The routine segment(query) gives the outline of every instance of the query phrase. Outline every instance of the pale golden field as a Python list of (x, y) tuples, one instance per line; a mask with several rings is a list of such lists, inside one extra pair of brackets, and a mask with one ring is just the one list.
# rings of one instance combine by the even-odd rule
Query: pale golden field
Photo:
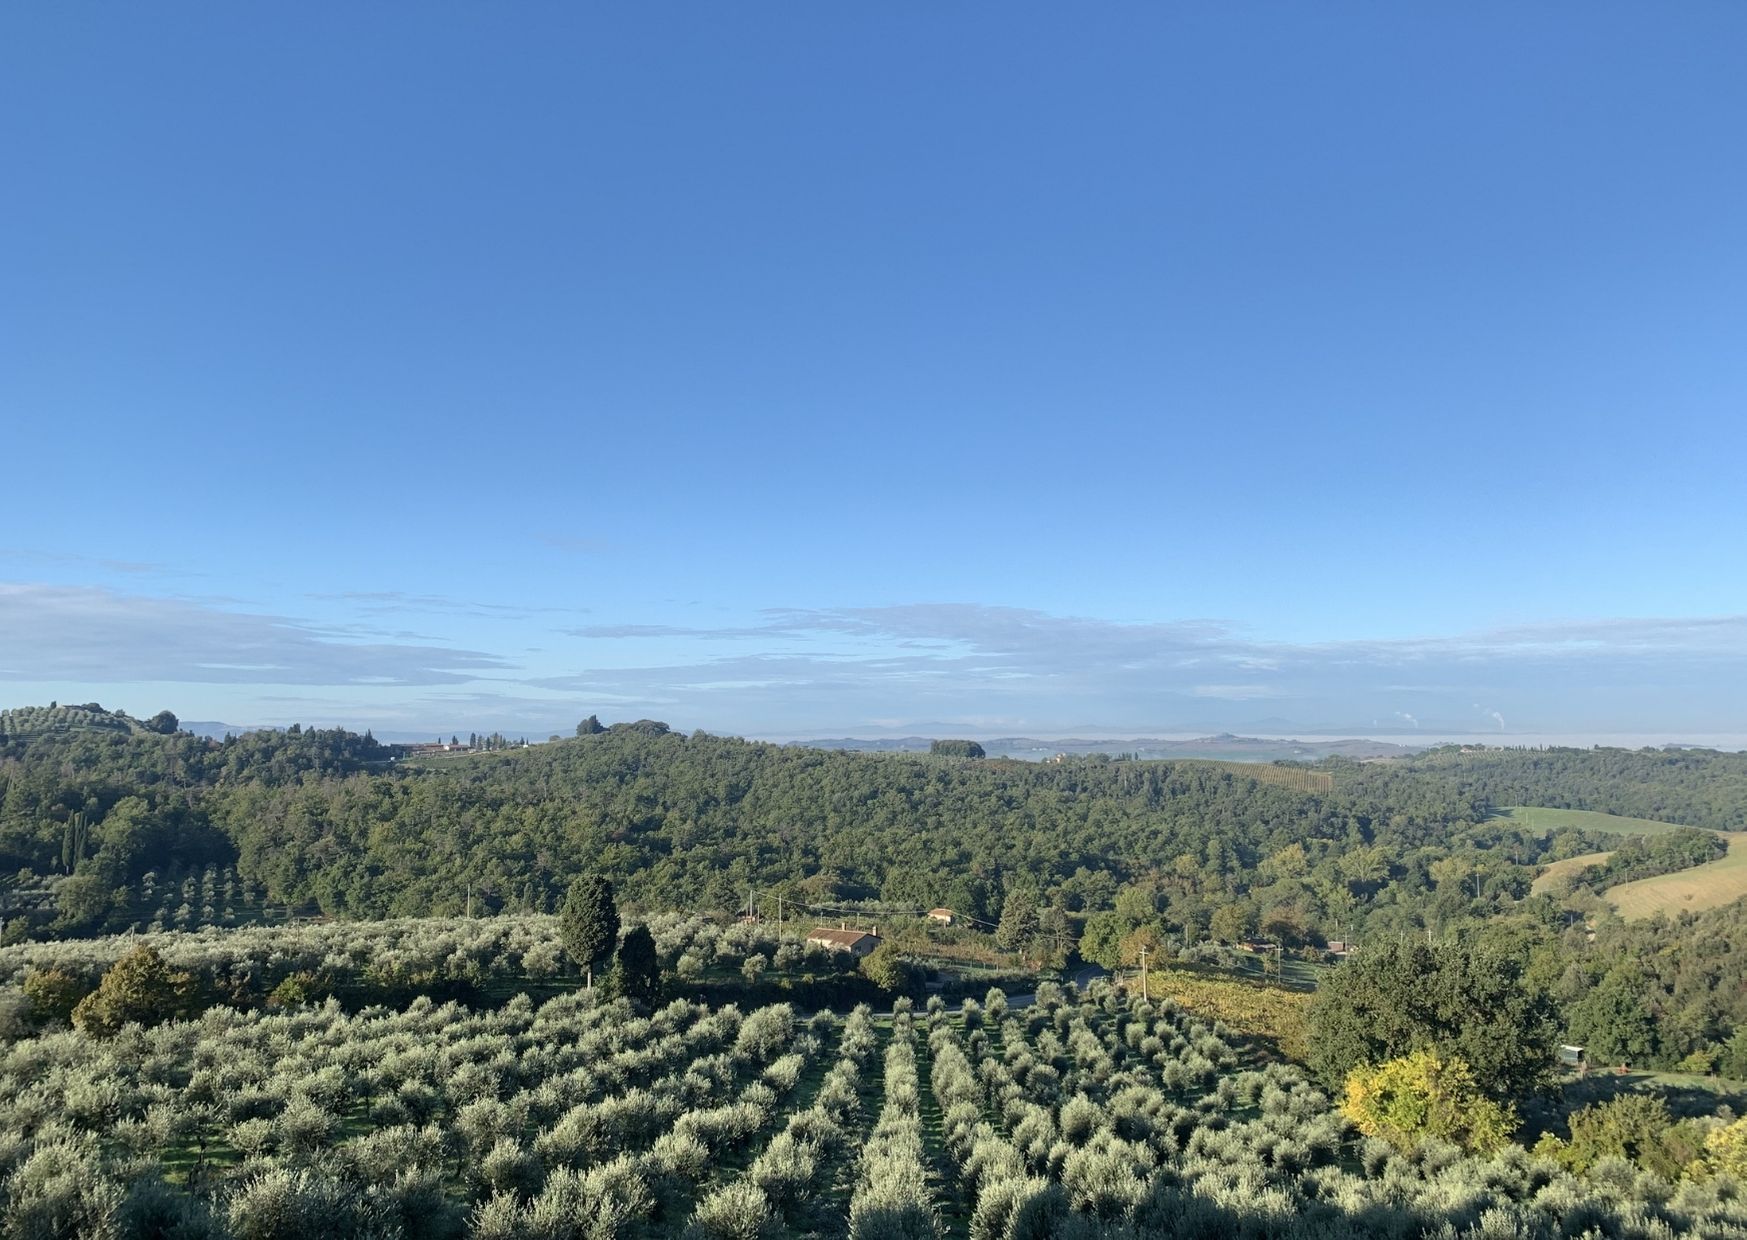
[(1722, 906), (1747, 895), (1747, 832), (1722, 833), (1729, 843), (1729, 851), (1723, 858), (1686, 870), (1623, 884), (1606, 892), (1604, 897), (1627, 919), (1650, 917), (1659, 912), (1672, 914), (1684, 911), (1701, 911)]
[(1549, 863), (1533, 881), (1531, 885), (1531, 893), (1538, 894), (1543, 892), (1562, 876), (1574, 873), (1588, 866), (1603, 863), (1614, 853), (1610, 850), (1577, 855), (1558, 861)]

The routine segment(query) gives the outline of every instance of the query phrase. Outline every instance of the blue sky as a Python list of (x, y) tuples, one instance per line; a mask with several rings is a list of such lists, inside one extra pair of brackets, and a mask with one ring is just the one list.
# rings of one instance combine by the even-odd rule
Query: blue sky
[(591, 711), (750, 734), (1240, 727), (1747, 732), (1747, 485), (1746, 77), (1747, 8), (1722, 4), (1258, 5), (622, 6), (11, 6), (0, 17), (0, 404), (8, 501), (0, 536), (0, 700), (90, 700), (237, 722), (346, 722), (389, 730), (556, 729)]

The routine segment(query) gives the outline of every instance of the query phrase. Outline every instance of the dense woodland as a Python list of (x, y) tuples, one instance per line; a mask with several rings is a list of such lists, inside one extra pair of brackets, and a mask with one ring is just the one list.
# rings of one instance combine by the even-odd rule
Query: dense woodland
[[(654, 721), (578, 727), (576, 736), (531, 747), (413, 761), (364, 734), (295, 728), (212, 741), (178, 732), (168, 712), (142, 723), (92, 705), (0, 714), (0, 872), (8, 873), (9, 938), (269, 920), (272, 908), (355, 918), (553, 910), (578, 874), (603, 874), (633, 909), (700, 911), (785, 907), (918, 911), (943, 904), (1032, 962), (1132, 963), (1139, 947), (1183, 953), (1256, 937), (1308, 952), (1328, 941), (1462, 935), (1507, 924), (1561, 1003), (1568, 1034), (1606, 1057), (1672, 1064), (1696, 1054), (1723, 1062), (1747, 1020), (1740, 907), (1663, 922), (1623, 923), (1595, 899), (1529, 895), (1537, 865), (1552, 859), (1614, 847), (1593, 885), (1685, 867), (1718, 851), (1716, 836), (1695, 830), (1634, 842), (1573, 831), (1537, 832), (1490, 814), (1511, 803), (1592, 809), (1720, 828), (1741, 826), (1747, 802), (1747, 755), (1686, 751), (1443, 749), (1406, 761), (1236, 768), (1213, 763), (1075, 759), (1045, 765), (942, 754), (871, 754), (784, 747), (672, 730)], [(30, 890), (54, 891), (30, 916)]]
[[(418, 756), (349, 732), (296, 729), (211, 741), (90, 705), (0, 712), (0, 1080), (0, 1236), (627, 1236), (1157, 1236), (1747, 1236), (1747, 1122), (1734, 1118), (1747, 1074), (1747, 901), (1681, 917), (1625, 921), (1600, 896), (1610, 883), (1688, 869), (1726, 851), (1717, 829), (1740, 826), (1743, 756), (1687, 752), (1440, 750), (1409, 760), (1245, 767), (1093, 757), (1029, 766), (952, 744), (928, 755), (825, 752), (592, 720), (546, 745)], [(1496, 816), (1516, 804), (1619, 813), (1686, 825), (1638, 837)], [(802, 940), (792, 918), (840, 916), (882, 923), (881, 947), (863, 961)], [(948, 988), (915, 1013), (932, 954), (1019, 994)], [(1552, 1053), (1562, 1042), (1640, 1072), (1571, 1080)], [(1035, 971), (1091, 963), (1126, 972), (1078, 996)], [(1541, 895), (1529, 886), (1546, 862), (1606, 852)], [(1642, 1077), (1644, 1066), (1679, 1069), (1678, 1089)], [(1331, 940), (1360, 948), (1331, 971)]]

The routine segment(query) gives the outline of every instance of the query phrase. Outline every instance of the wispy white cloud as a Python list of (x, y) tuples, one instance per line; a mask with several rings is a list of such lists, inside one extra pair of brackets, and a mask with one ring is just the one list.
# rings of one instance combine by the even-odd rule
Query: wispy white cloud
[(68, 566), (85, 569), (98, 569), (109, 573), (140, 577), (192, 577), (201, 575), (172, 567), (158, 562), (89, 556), (75, 553), (13, 547), (0, 547), (0, 561), (41, 565)]
[(1284, 695), (1275, 686), (1263, 684), (1199, 684), (1191, 687), (1189, 691), (1192, 696), (1199, 698), (1209, 698), (1230, 701), (1246, 701), (1280, 697)]
[(82, 683), (157, 681), (217, 684), (266, 684), (411, 686), (461, 683), (509, 668), (504, 660), (485, 652), (409, 643), (352, 640), (344, 629), (328, 629), (290, 618), (232, 610), (186, 599), (123, 594), (100, 587), (0, 583), (0, 679)]
[(584, 614), (587, 609), (580, 609), (483, 602), (439, 595), (391, 591), (344, 591), (328, 593), (312, 593), (306, 597), (318, 601), (343, 604), (356, 614), (374, 616), (401, 614), (453, 615), (502, 620), (527, 619), (540, 614)]
[[(1307, 726), (1387, 716), (1414, 727), (1459, 725), (1471, 719), (1468, 694), (1483, 694), (1497, 703), (1480, 712), (1496, 730), (1513, 703), (1543, 726), (1593, 723), (1598, 710), (1617, 709), (1624, 715), (1655, 707), (1671, 676), (1747, 688), (1747, 617), (1584, 620), (1424, 638), (1303, 643), (1258, 639), (1216, 621), (1120, 622), (974, 604), (912, 604), (892, 607), (771, 610), (756, 625), (709, 628), (607, 623), (572, 631), (591, 640), (657, 639), (667, 659), (646, 667), (590, 668), (536, 682), (553, 691), (659, 697), (713, 716), (729, 704), (751, 716), (809, 712), (821, 701), (837, 704), (840, 718), (938, 717), (993, 707), (1040, 722), (1068, 720), (1236, 720), (1245, 703), (1278, 701)], [(1599, 703), (1590, 688), (1603, 675), (1620, 690)]]
[(268, 703), (266, 686), (322, 687), (369, 694), (369, 718), (451, 727), (456, 719), (480, 718), (539, 732), (594, 709), (627, 718), (646, 713), (713, 730), (785, 732), (872, 725), (872, 721), (1009, 720), (1011, 727), (1248, 725), (1264, 710), (1305, 729), (1387, 719), (1427, 731), (1614, 726), (1729, 730), (1747, 687), (1747, 617), (1582, 620), (1413, 639), (1299, 643), (1261, 639), (1212, 620), (1125, 622), (965, 603), (765, 611), (750, 621), (712, 627), (643, 622), (636, 616), (558, 631), (529, 671), (521, 641), (497, 652), (457, 647), (370, 619), (403, 611), (537, 621), (535, 609), (386, 591), (328, 596), (330, 623), (256, 612), (234, 603), (37, 583), (0, 586), (0, 680), (97, 685), (147, 680), (264, 687), (247, 700)]

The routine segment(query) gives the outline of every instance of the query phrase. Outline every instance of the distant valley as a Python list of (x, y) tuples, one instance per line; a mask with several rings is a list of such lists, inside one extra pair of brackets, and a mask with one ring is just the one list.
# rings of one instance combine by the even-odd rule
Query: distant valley
[[(1158, 738), (1060, 738), (1004, 737), (980, 741), (988, 756), (1043, 762), (1058, 755), (1131, 754), (1143, 759), (1202, 759), (1245, 762), (1312, 761), (1335, 756), (1363, 759), (1407, 756), (1427, 749), (1427, 745), (1407, 745), (1362, 738), (1315, 741), (1222, 734), (1186, 739)], [(798, 747), (873, 752), (929, 752), (933, 737), (908, 736), (899, 738), (831, 738), (789, 742)]]

